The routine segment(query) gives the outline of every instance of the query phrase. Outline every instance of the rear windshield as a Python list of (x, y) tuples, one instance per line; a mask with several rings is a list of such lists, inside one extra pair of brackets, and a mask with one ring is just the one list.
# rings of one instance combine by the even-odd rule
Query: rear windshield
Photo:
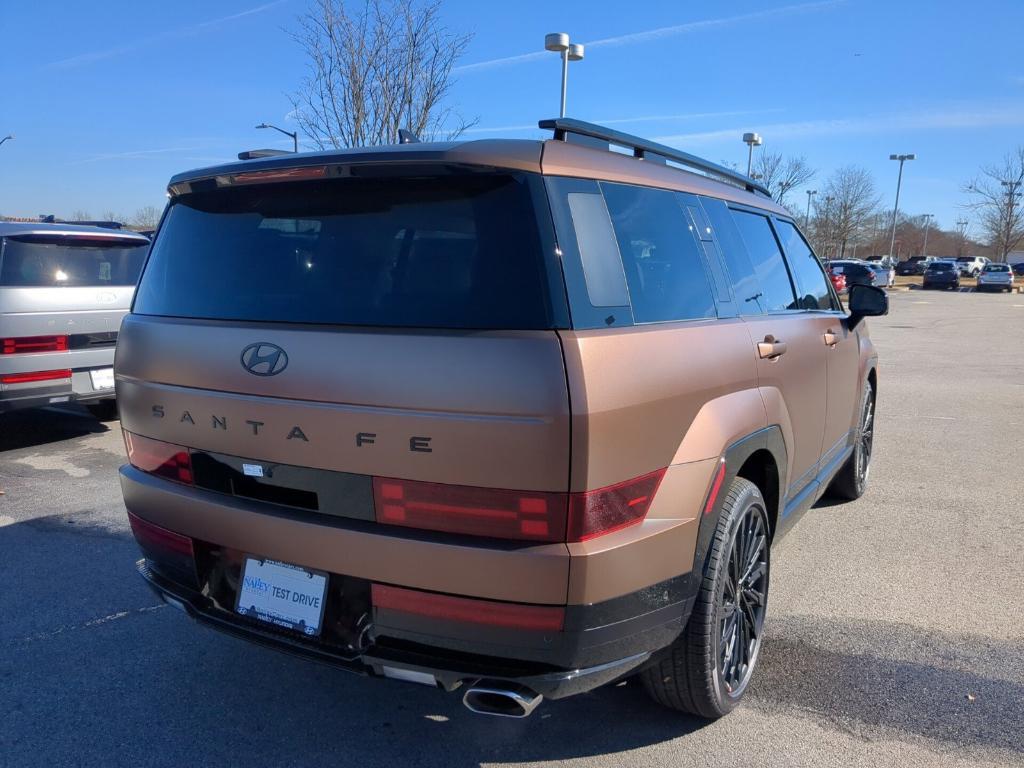
[(250, 186), (191, 193), (177, 200), (167, 213), (137, 294), (134, 311), (141, 314), (224, 320), (435, 328), (500, 329), (552, 328), (549, 274), (542, 241), (534, 206), (529, 174), (468, 173), (430, 177), (345, 179)]
[(990, 272), (1006, 272), (1010, 271), (1009, 265), (1003, 264), (990, 264), (985, 267), (983, 271)]
[(937, 262), (930, 265), (929, 268), (930, 270), (941, 271), (947, 271), (953, 269), (953, 264), (946, 262)]
[(7, 238), (0, 253), (0, 286), (7, 287), (122, 286), (130, 286), (136, 284), (149, 244), (127, 245), (122, 241), (88, 241), (84, 244), (74, 242), (68, 238), (32, 239)]

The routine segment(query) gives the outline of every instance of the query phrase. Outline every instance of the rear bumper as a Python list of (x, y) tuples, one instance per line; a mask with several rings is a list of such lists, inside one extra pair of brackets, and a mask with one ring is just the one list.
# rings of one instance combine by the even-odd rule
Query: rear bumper
[[(482, 540), (472, 543), (450, 536), (407, 531), (382, 531), (383, 526), (358, 520), (325, 520), (321, 516), (203, 491), (156, 478), (127, 466), (120, 470), (126, 507), (136, 517), (193, 539), (195, 581), (164, 565), (160, 553), (143, 549), (148, 559), (139, 570), (160, 596), (201, 622), (252, 641), (366, 674), (383, 674), (383, 666), (429, 673), (446, 688), (467, 680), (512, 680), (548, 697), (557, 698), (597, 687), (637, 668), (678, 637), (690, 615), (697, 582), (689, 572), (601, 602), (566, 604), (570, 557), (565, 545), (511, 546)], [(311, 639), (294, 632), (274, 629), (234, 612), (241, 567), (246, 553), (315, 568), (328, 573), (323, 636)], [(561, 631), (527, 629), (409, 613), (372, 605), (371, 587), (374, 583), (461, 597), (517, 604), (564, 607), (564, 619)], [(603, 563), (599, 554), (586, 557), (597, 568)]]
[(287, 653), (365, 676), (394, 676), (394, 670), (431, 675), (440, 687), (448, 691), (483, 680), (500, 680), (523, 685), (549, 699), (557, 699), (588, 691), (623, 677), (637, 670), (652, 658), (652, 651), (642, 650), (625, 657), (590, 666), (557, 669), (477, 656), (448, 654), (426, 647), (389, 645), (385, 642), (372, 642), (356, 655), (331, 650), (292, 633), (244, 624), (242, 619), (210, 607), (203, 596), (163, 577), (145, 560), (139, 560), (137, 569), (149, 586), (164, 602), (182, 611), (199, 623), (227, 634)]
[(112, 367), (112, 361), (109, 365), (92, 368), (72, 369), (72, 378), (58, 381), (26, 384), (0, 385), (0, 413), (23, 409), (66, 403), (87, 403), (116, 398), (114, 388), (102, 389), (93, 389), (90, 370)]

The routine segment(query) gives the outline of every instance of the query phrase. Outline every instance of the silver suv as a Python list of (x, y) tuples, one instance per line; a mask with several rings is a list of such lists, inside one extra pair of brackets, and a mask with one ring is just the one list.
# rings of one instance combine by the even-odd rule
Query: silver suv
[(0, 222), (0, 412), (74, 401), (84, 403), (98, 418), (110, 418), (115, 414), (113, 363), (117, 334), (122, 317), (128, 310), (149, 244), (147, 237), (130, 232), (74, 225)]

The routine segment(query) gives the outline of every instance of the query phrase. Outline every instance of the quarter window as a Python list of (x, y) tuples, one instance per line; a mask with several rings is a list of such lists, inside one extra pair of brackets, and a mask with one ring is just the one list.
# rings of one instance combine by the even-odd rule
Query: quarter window
[(833, 310), (832, 295), (819, 261), (795, 226), (791, 222), (776, 220), (776, 229), (784, 247), (790, 266), (793, 271), (798, 291), (798, 302), (801, 308), (807, 310)]
[(674, 193), (666, 191), (611, 183), (601, 183), (616, 237), (626, 277), (635, 322), (642, 323), (708, 318), (716, 315), (714, 300), (700, 249)]
[(733, 209), (733, 218), (740, 232), (755, 273), (760, 284), (761, 302), (767, 312), (775, 312), (798, 309), (790, 277), (782, 253), (766, 216)]

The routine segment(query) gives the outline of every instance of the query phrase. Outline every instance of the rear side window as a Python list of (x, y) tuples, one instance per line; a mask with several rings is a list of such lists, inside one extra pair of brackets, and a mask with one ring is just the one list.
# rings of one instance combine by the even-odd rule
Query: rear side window
[(148, 243), (127, 244), (122, 240), (81, 240), (77, 242), (71, 238), (33, 238), (28, 239), (6, 238), (0, 253), (0, 287), (132, 286), (136, 283), (148, 249)]
[(776, 220), (776, 228), (781, 240), (798, 287), (800, 308), (807, 310), (833, 310), (832, 297), (825, 275), (817, 258), (794, 225), (789, 222)]
[(773, 312), (798, 309), (789, 274), (777, 241), (766, 216), (733, 209), (732, 215), (744, 241), (750, 261), (757, 277), (762, 295), (761, 300), (767, 312)]
[(542, 183), (523, 174), (470, 173), (417, 178), (363, 178), (259, 185), (191, 193), (174, 202), (165, 219), (137, 293), (135, 313), (209, 319), (403, 327), (487, 329), (540, 329), (554, 327), (551, 305), (552, 278), (541, 236), (533, 200)]
[(727, 204), (718, 198), (701, 197), (702, 208), (710, 221), (712, 230), (716, 237), (729, 274), (733, 296), (742, 315), (759, 314), (766, 311), (759, 283), (747, 253), (745, 245)]
[(646, 323), (716, 317), (715, 303), (699, 246), (674, 192), (602, 182), (602, 188), (618, 244), (629, 292), (635, 323)]

